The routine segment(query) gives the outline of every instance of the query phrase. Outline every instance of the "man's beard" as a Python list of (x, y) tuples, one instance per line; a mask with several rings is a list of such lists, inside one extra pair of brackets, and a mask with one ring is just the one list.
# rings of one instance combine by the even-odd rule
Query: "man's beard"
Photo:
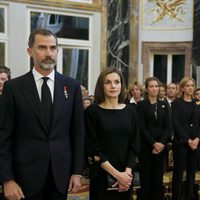
[(37, 62), (37, 64), (41, 69), (45, 70), (49, 70), (54, 68), (56, 64), (56, 60), (50, 59), (45, 59), (47, 60), (43, 60), (39, 62)]

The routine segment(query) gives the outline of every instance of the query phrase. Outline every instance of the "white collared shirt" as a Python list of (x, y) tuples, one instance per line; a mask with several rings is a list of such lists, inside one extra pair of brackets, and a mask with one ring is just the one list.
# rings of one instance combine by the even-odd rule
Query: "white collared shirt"
[[(41, 89), (43, 82), (42, 77), (44, 77), (44, 76), (37, 72), (34, 66), (32, 71), (33, 75), (36, 85), (40, 100), (41, 100)], [(47, 82), (48, 87), (49, 86), (51, 94), (52, 100), (53, 103), (54, 97), (53, 99), (54, 95), (54, 90), (55, 74), (55, 70), (53, 70), (47, 77), (49, 78)]]
[(174, 100), (170, 100), (170, 99), (166, 97), (167, 100), (171, 108), (171, 104), (173, 101)]
[[(131, 97), (130, 102), (130, 103), (134, 103), (137, 104), (137, 103), (134, 98), (135, 97)], [(141, 99), (142, 100), (143, 100), (142, 96)]]
[(133, 96), (132, 98), (131, 96), (130, 103), (134, 103), (137, 104)]

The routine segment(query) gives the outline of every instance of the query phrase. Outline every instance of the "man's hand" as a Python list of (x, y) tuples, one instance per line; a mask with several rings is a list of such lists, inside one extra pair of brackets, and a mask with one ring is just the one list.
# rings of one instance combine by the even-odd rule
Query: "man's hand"
[(6, 199), (11, 200), (20, 200), (24, 198), (25, 198), (25, 197), (20, 186), (13, 180), (10, 180), (5, 182), (4, 181), (3, 186), (4, 194), (6, 198)]
[(69, 193), (75, 193), (80, 189), (81, 185), (81, 180), (79, 179), (81, 179), (79, 175), (72, 175), (70, 179), (68, 190)]

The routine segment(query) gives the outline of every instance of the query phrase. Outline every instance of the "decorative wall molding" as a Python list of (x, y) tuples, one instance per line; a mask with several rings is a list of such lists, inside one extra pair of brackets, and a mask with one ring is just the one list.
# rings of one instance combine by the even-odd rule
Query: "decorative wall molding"
[(85, 3), (75, 2), (64, 0), (31, 0), (7, 0), (7, 2), (25, 3), (31, 4), (35, 4), (43, 6), (56, 7), (68, 8), (75, 9), (91, 11), (101, 11), (101, 1), (99, 0), (93, 0), (93, 3)]
[(143, 79), (144, 79), (151, 75), (150, 74), (149, 70), (150, 68), (150, 58), (152, 53), (158, 53), (156, 52), (165, 53), (173, 53), (180, 52), (184, 54), (185, 56), (185, 76), (190, 76), (190, 69), (192, 61), (192, 42), (143, 42), (142, 45), (142, 54), (143, 72)]

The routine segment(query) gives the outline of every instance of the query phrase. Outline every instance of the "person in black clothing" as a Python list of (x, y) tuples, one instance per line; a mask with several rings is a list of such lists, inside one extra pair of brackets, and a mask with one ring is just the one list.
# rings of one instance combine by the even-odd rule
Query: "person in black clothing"
[(199, 87), (195, 89), (194, 93), (194, 97), (199, 101), (200, 101), (200, 88)]
[[(122, 75), (117, 69), (107, 68), (100, 75), (97, 82), (95, 90), (95, 100), (94, 104), (88, 107), (85, 112), (86, 128), (86, 135), (87, 153), (90, 164), (90, 200), (131, 200), (131, 183), (133, 179), (132, 173), (136, 163), (136, 157), (139, 150), (139, 138), (137, 118), (135, 109), (132, 106), (123, 104), (125, 93), (125, 87)], [(107, 191), (107, 176), (108, 174), (112, 175), (116, 180), (112, 187), (118, 186), (118, 189), (113, 191)]]
[(1, 95), (3, 90), (4, 82), (11, 79), (11, 73), (9, 68), (5, 66), (1, 65), (0, 66), (0, 95)]
[(167, 155), (166, 162), (165, 171), (172, 171), (173, 169), (173, 159), (172, 142), (174, 134), (172, 119), (172, 103), (177, 97), (177, 86), (176, 84), (171, 82), (172, 83), (168, 83), (166, 87), (166, 95), (164, 101), (166, 101), (169, 108), (169, 113), (170, 121), (169, 125), (170, 125), (170, 139), (167, 145), (167, 151), (168, 157)]
[(172, 186), (172, 200), (180, 200), (181, 198), (182, 181), (183, 175), (184, 170), (186, 169), (186, 191), (184, 199), (191, 200), (193, 195), (193, 191), (195, 178), (195, 173), (197, 166), (197, 162), (198, 152), (197, 150), (199, 145), (200, 131), (200, 115), (199, 106), (193, 98), (195, 83), (193, 79), (188, 77), (186, 77), (181, 80), (180, 85), (180, 91), (182, 92), (182, 96), (173, 101), (172, 106), (172, 117), (174, 129), (173, 149), (174, 155), (174, 166)]
[(176, 99), (177, 95), (177, 85), (174, 83), (169, 83), (166, 88), (166, 99), (169, 104), (170, 108), (171, 107), (171, 103)]
[[(11, 78), (11, 73), (9, 68), (3, 65), (0, 65), (0, 102), (1, 100), (3, 88), (5, 81), (10, 80)], [(0, 185), (0, 200), (4, 200), (5, 198), (3, 196), (2, 185)]]
[(46, 29), (35, 29), (29, 37), (27, 52), (34, 63), (33, 69), (21, 76), (6, 82), (4, 85), (0, 107), (0, 183), (3, 183), (3, 189), (5, 197), (10, 200), (17, 200), (21, 199), (30, 200), (66, 200), (67, 194), (77, 192), (81, 186), (81, 182), (80, 177), (83, 173), (84, 159), (84, 150), (85, 130), (81, 91), (79, 82), (63, 75), (57, 72), (55, 68), (57, 59), (58, 47), (58, 41), (56, 36), (50, 31)]
[(165, 100), (166, 96), (166, 86), (162, 83), (161, 82), (159, 88), (159, 92), (158, 96), (159, 100), (162, 100), (160, 101)]
[(145, 99), (137, 104), (139, 122), (141, 138), (141, 149), (139, 155), (139, 159), (140, 181), (141, 185), (140, 198), (142, 200), (161, 200), (163, 197), (163, 191), (162, 184), (163, 180), (164, 162), (166, 155), (166, 144), (169, 139), (170, 135), (169, 120), (169, 109), (166, 102), (158, 99), (159, 87), (160, 81), (155, 77), (150, 77), (145, 80), (145, 86), (146, 92)]
[(134, 81), (136, 82), (130, 84), (129, 87), (129, 91), (127, 97), (126, 103), (130, 104), (134, 106), (136, 109), (137, 102), (141, 101), (142, 99), (143, 101), (143, 87), (138, 81)]

